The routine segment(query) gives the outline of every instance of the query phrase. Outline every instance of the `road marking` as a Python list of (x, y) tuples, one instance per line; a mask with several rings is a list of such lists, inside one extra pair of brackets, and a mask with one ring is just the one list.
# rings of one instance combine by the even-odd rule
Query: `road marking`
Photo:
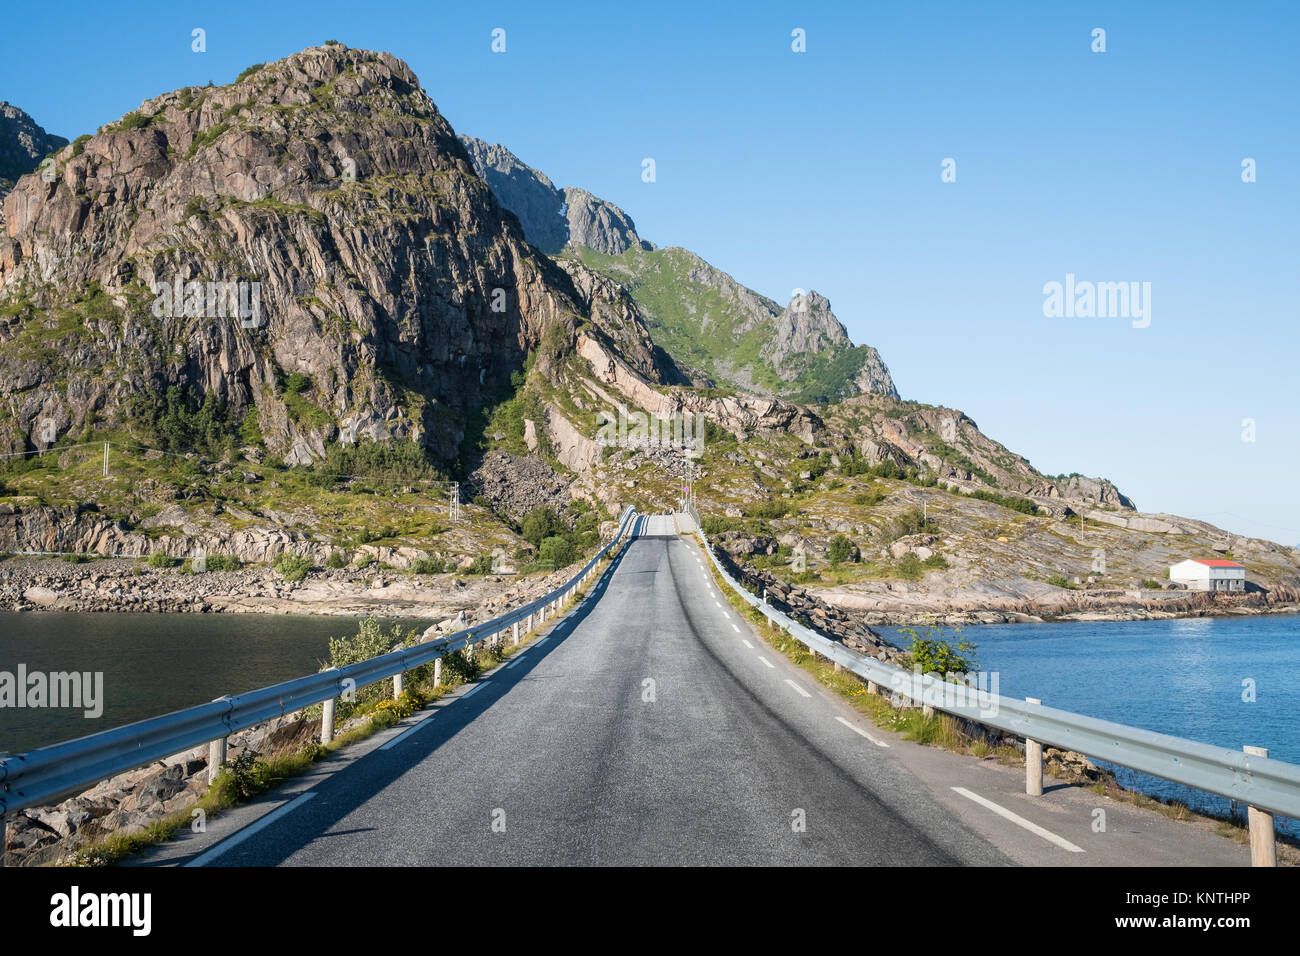
[(437, 711), (434, 712), (423, 718), (407, 729), (378, 748), (381, 751), (390, 749), (396, 745), (405, 738), (422, 727), (437, 716)]
[(759, 655), (758, 658), (763, 664), (770, 668), (774, 669), (774, 665), (763, 656)]
[(522, 655), (518, 655), (515, 660), (505, 666), (503, 669), (510, 669), (522, 662)]
[(889, 744), (875, 738), (857, 726), (846, 720), (842, 717), (837, 716), (836, 720), (851, 730), (867, 739), (872, 743), (879, 747), (889, 749)]
[(742, 638), (742, 643), (744, 643), (747, 648), (752, 649), (754, 647), (749, 641)]
[(221, 843), (183, 865), (187, 867), (199, 867), (218, 857), (284, 816), (317, 795), (313, 790), (301, 795), (276, 809)]
[(791, 679), (786, 679), (785, 682), (793, 688), (793, 689), (806, 699), (812, 695), (801, 687)]
[(718, 608), (722, 608), (722, 606), (720, 602), (715, 599), (715, 604)]
[(953, 791), (981, 805), (1027, 830), (1070, 852), (1082, 853), (1086, 851), (1076, 845), (1005, 808), (962, 787), (951, 787)]
[(549, 635), (546, 637), (541, 638), (534, 642), (534, 647), (538, 647), (545, 643), (549, 639)]
[(737, 633), (741, 633), (741, 629), (733, 622), (731, 626), (732, 626), (734, 631), (735, 630)]
[(485, 686), (487, 681), (486, 679), (481, 682), (477, 683), (470, 689), (461, 695), (455, 700), (462, 700), (467, 698), (480, 690)]
[(724, 618), (730, 620), (730, 614), (724, 610)]

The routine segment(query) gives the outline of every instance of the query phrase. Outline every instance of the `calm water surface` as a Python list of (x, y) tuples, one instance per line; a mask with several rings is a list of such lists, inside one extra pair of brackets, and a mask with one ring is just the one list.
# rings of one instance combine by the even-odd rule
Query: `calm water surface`
[[(961, 628), (960, 637), (977, 643), (977, 669), (998, 674), (1000, 694), (1016, 698), (1037, 697), (1049, 706), (1234, 749), (1247, 745), (1267, 747), (1271, 756), (1300, 765), (1300, 615), (1271, 615), (1245, 618), (1201, 618), (1158, 621), (983, 625)], [(1175, 797), (1199, 808), (1227, 810), (1229, 801), (1114, 767), (1122, 783), (1162, 797)], [(906, 648), (911, 639), (899, 628), (878, 628), (883, 637)], [(1253, 682), (1255, 701), (1245, 700), (1248, 682)], [(1285, 821), (1289, 832), (1300, 833), (1295, 821)], [(953, 628), (944, 632), (951, 641)]]
[[(355, 634), (359, 618), (238, 614), (206, 615), (184, 614), (44, 613), (0, 612), (0, 671), (16, 672), (18, 663), (25, 664), (28, 672), (75, 671), (104, 672), (103, 715), (89, 720), (81, 710), (0, 708), (0, 750), (15, 753), (81, 736), (314, 672), (328, 656), (328, 638)], [(402, 624), (421, 630), (431, 622), (409, 619)]]

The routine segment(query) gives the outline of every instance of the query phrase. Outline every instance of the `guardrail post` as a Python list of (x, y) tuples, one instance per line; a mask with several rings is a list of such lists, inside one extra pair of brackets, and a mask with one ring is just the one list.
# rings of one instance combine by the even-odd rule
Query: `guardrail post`
[(513, 645), (517, 646), (519, 643), (520, 634), (519, 633), (519, 622), (515, 621), (513, 624)]
[(4, 858), (7, 848), (6, 825), (6, 817), (0, 813), (0, 868), (4, 867)]
[(866, 686), (868, 694), (874, 695), (878, 693), (879, 689), (877, 683), (874, 681), (868, 680)]
[[(1041, 743), (1026, 737), (1025, 743), (1026, 765), (1026, 795), (1039, 796), (1043, 794), (1043, 747)], [(1033, 698), (1026, 698), (1026, 703), (1034, 705), (1042, 705), (1042, 700)]]
[[(1276, 854), (1274, 820), (1271, 813), (1248, 806), (1248, 820), (1252, 867), (1276, 867)], [(1250, 756), (1268, 757), (1268, 748), (1244, 746), (1243, 751)]]
[(393, 693), (394, 699), (399, 698), (403, 691), (403, 674), (399, 672), (393, 676)]
[(441, 680), (442, 658), (440, 657), (434, 660), (434, 685), (435, 687), (439, 685)]
[(322, 744), (327, 744), (333, 740), (336, 709), (336, 698), (329, 698), (323, 702), (320, 737)]
[(531, 612), (527, 619), (526, 632), (531, 633), (533, 629), (533, 620), (534, 616)]
[(209, 786), (215, 782), (220, 771), (226, 760), (227, 750), (227, 738), (223, 737), (209, 742), (207, 774)]

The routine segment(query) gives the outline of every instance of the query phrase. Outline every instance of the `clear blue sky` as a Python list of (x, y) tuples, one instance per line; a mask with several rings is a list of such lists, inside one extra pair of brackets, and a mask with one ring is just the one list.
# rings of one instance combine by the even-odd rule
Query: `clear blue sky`
[[(0, 45), (0, 96), (24, 108), (49, 130), (70, 138), (119, 117), (153, 95), (188, 84), (229, 82), (244, 67), (332, 39), (406, 59), (456, 130), (503, 143), (561, 185), (580, 185), (628, 210), (646, 239), (690, 248), (759, 291), (784, 302), (796, 286), (826, 294), (855, 341), (879, 347), (905, 397), (964, 409), (984, 430), (1049, 473), (1077, 471), (1112, 478), (1143, 510), (1198, 515), (1233, 530), (1300, 545), (1300, 414), (1297, 410), (1300, 306), (1300, 3), (747, 4), (454, 4), (410, 3), (27, 4), (10, 8)], [(1135, 330), (1128, 319), (1044, 318), (1042, 287), (1069, 274), (1091, 281), (1151, 282), (1151, 327)], [(207, 29), (207, 53), (190, 51), (193, 27)], [(494, 27), (506, 29), (506, 54), (489, 50)], [(1244, 157), (1256, 159), (1258, 182), (1240, 181)], [(940, 162), (957, 162), (957, 182), (940, 182)], [(644, 157), (656, 159), (657, 182), (640, 180)], [(790, 33), (806, 30), (807, 53), (792, 53)], [(1106, 29), (1106, 53), (1090, 50), (1095, 27)], [(1241, 441), (1245, 418), (1255, 420), (1256, 442)]]

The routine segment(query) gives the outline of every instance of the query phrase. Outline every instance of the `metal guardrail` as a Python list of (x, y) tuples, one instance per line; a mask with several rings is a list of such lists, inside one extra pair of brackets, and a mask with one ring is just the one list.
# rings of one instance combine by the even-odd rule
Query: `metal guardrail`
[(567, 597), (586, 581), (604, 555), (634, 527), (639, 516), (631, 505), (623, 513), (617, 533), (572, 579), (544, 596), (510, 612), (442, 638), (401, 649), (344, 667), (331, 669), (259, 689), (20, 754), (0, 757), (0, 825), (5, 815), (26, 807), (45, 805), (68, 794), (79, 792), (110, 776), (229, 736), (233, 733), (320, 702), (331, 701), (348, 691), (406, 672), (501, 631)]
[(858, 653), (806, 627), (772, 607), (737, 582), (722, 566), (695, 515), (709, 557), (720, 575), (741, 598), (819, 654), (873, 683), (893, 689), (914, 702), (1034, 741), (1066, 749), (1241, 802), (1253, 807), (1300, 819), (1300, 766), (1227, 748), (1206, 744), (997, 695), (916, 672), (910, 673)]

